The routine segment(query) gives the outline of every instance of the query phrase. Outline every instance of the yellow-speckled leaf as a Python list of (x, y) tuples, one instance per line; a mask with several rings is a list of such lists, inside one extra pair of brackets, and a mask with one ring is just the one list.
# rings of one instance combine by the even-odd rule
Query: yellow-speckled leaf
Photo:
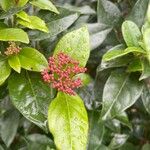
[(54, 52), (54, 55), (60, 52), (62, 52), (66, 53), (73, 58), (79, 61), (79, 62), (81, 66), (85, 66), (89, 57), (90, 52), (89, 35), (87, 28), (87, 26), (86, 28), (85, 26), (81, 28), (73, 31), (67, 34), (63, 37), (60, 40), (57, 45)]
[(59, 92), (57, 96), (51, 103), (49, 108), (48, 117), (49, 128), (51, 133), (53, 134), (55, 143), (58, 149), (61, 150), (86, 150), (87, 139), (88, 133), (88, 120), (87, 113), (84, 106), (82, 99), (77, 95), (75, 96), (71, 96), (61, 92)]

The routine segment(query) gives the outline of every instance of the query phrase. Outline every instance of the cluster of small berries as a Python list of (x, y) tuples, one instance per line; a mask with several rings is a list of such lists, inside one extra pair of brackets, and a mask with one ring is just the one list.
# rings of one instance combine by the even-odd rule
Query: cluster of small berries
[(49, 67), (42, 72), (43, 80), (48, 83), (52, 83), (52, 87), (58, 89), (58, 91), (61, 91), (70, 95), (75, 95), (74, 89), (77, 88), (79, 88), (82, 84), (82, 82), (80, 78), (76, 78), (75, 80), (74, 76), (80, 73), (84, 73), (87, 69), (79, 66), (79, 62), (73, 59), (69, 56), (64, 53), (60, 52), (55, 56), (49, 58)]
[(21, 48), (18, 46), (17, 46), (15, 42), (9, 42), (9, 46), (4, 53), (8, 56), (10, 55), (17, 54), (20, 52)]

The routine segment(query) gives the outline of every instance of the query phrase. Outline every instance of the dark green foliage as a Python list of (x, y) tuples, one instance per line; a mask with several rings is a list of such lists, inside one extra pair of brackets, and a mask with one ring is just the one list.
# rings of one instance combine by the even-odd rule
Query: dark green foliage
[[(51, 0), (1, 0), (0, 3), (0, 106), (0, 150), (92, 150), (150, 150), (150, 11), (150, 0)], [(43, 82), (41, 73), (48, 65), (48, 56), (57, 55), (61, 50), (80, 62), (80, 66), (86, 66), (87, 70), (86, 74), (78, 74), (83, 81), (83, 86), (75, 90), (77, 94), (73, 96), (60, 92)], [(15, 42), (21, 49), (20, 53), (10, 56), (6, 56), (4, 52), (8, 46), (10, 41)]]

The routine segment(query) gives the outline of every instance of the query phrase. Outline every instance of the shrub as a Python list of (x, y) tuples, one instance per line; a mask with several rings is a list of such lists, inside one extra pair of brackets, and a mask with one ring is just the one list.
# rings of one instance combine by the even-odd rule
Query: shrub
[(54, 1), (44, 0), (1, 0), (0, 5), (0, 110), (0, 149), (17, 150), (53, 150), (57, 149), (62, 150), (111, 150), (115, 149), (120, 150), (145, 150), (150, 149), (150, 84), (149, 80), (150, 74), (150, 14), (149, 0), (86, 0), (70, 0), (64, 1), (58, 0)]

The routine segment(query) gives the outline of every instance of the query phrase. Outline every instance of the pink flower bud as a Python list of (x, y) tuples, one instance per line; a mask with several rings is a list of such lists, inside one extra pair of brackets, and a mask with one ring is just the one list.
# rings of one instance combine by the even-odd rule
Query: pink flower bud
[(60, 52), (55, 56), (50, 57), (49, 60), (49, 67), (42, 72), (43, 80), (48, 83), (52, 83), (53, 88), (55, 88), (59, 90), (57, 91), (61, 91), (70, 95), (75, 95), (74, 89), (77, 88), (79, 88), (82, 84), (82, 82), (80, 78), (76, 79), (72, 78), (76, 75), (80, 73), (84, 73), (87, 69), (79, 66), (79, 62), (73, 59), (69, 56), (64, 53)]

